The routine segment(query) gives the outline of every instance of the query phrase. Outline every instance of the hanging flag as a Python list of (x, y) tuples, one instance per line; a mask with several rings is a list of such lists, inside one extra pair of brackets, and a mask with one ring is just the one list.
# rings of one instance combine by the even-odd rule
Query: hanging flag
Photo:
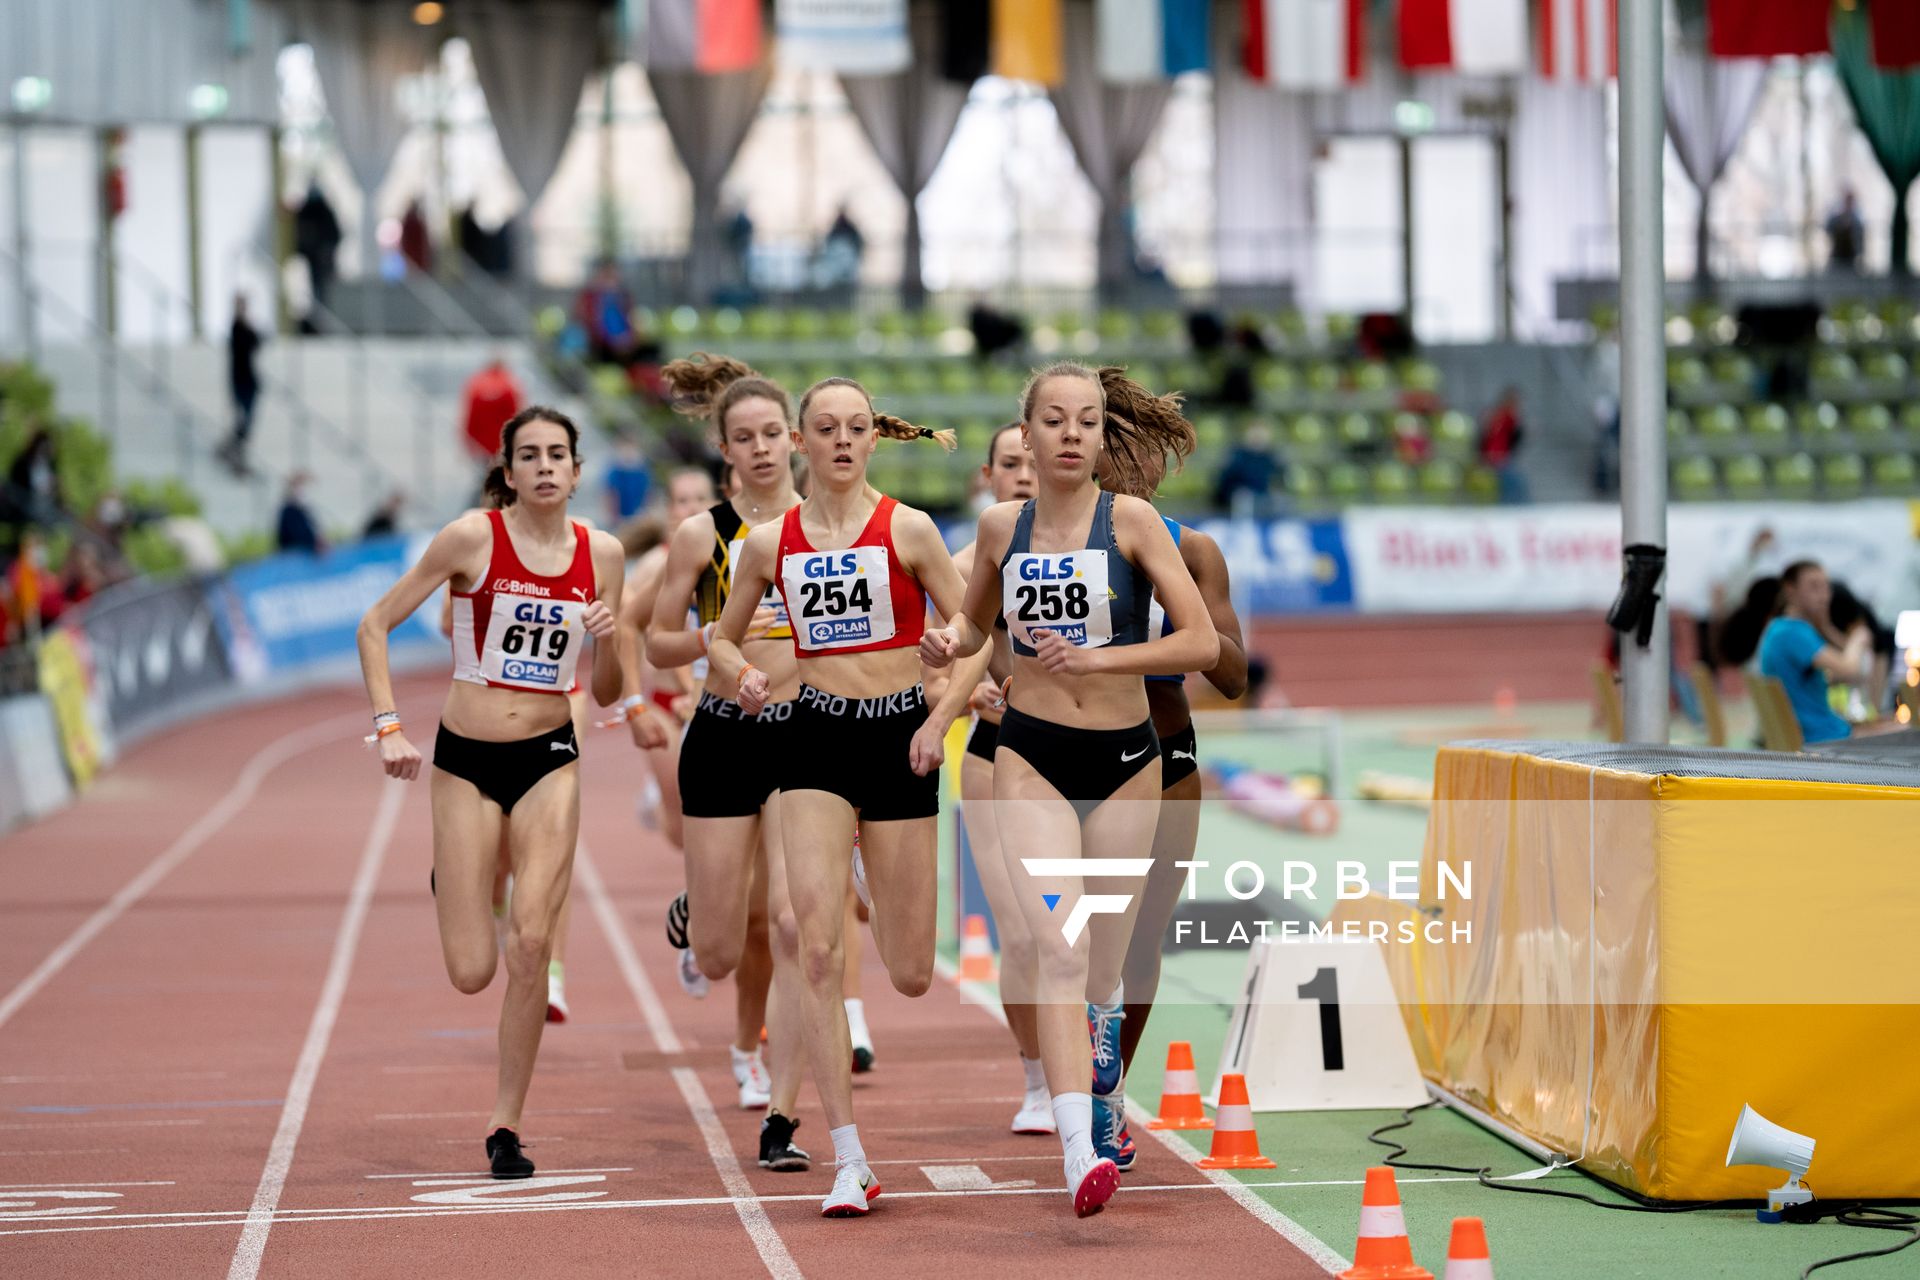
[(1525, 0), (1399, 0), (1400, 61), (1409, 70), (1447, 70), (1462, 74), (1517, 74), (1527, 70), (1527, 20)]
[(911, 64), (912, 50), (908, 33), (906, 0), (776, 0), (775, 13), (779, 60), (783, 66), (861, 75), (881, 75), (903, 71)]
[(940, 22), (940, 72), (946, 78), (968, 85), (988, 72), (989, 62), (990, 32), (990, 0), (940, 0), (938, 11)]
[(1102, 80), (1124, 83), (1157, 80), (1209, 67), (1210, 0), (1095, 0), (1097, 63)]
[(1539, 12), (1540, 72), (1543, 79), (1600, 84), (1617, 75), (1617, 0), (1540, 0)]
[(1248, 76), (1287, 89), (1334, 89), (1363, 79), (1366, 57), (1365, 24), (1365, 0), (1245, 0), (1245, 60)]
[(1057, 86), (1063, 79), (1063, 0), (992, 0), (990, 26), (991, 68), (993, 75)]
[(648, 66), (664, 70), (693, 70), (714, 74), (744, 70), (758, 65), (763, 55), (763, 33), (759, 0), (650, 0), (645, 27)]
[(1825, 53), (1830, 50), (1829, 21), (1832, 7), (1831, 0), (1708, 0), (1707, 20), (1709, 52), (1721, 58), (1763, 57)]
[(1920, 63), (1920, 7), (1911, 0), (1875, 0), (1869, 10), (1875, 64), (1884, 69), (1895, 70), (1908, 68)]

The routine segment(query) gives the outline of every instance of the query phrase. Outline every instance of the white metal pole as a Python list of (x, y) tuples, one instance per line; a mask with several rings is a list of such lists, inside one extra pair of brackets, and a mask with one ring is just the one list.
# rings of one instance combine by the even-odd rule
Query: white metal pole
[[(1623, 544), (1665, 548), (1667, 540), (1667, 467), (1665, 421), (1664, 283), (1662, 162), (1665, 130), (1663, 92), (1663, 7), (1660, 0), (1619, 0), (1619, 206), (1622, 376), (1621, 489)], [(1664, 598), (1654, 613), (1650, 643), (1642, 648), (1632, 633), (1620, 636), (1625, 735), (1629, 742), (1664, 743), (1668, 740), (1670, 634)]]

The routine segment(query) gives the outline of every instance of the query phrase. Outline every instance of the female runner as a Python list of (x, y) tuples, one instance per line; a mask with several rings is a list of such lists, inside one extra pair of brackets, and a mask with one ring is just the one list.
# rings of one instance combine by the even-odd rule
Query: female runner
[[(1146, 676), (1147, 698), (1161, 754), (1162, 799), (1152, 848), (1153, 864), (1144, 887), (1123, 970), (1122, 998), (1094, 1003), (1089, 1009), (1094, 1067), (1094, 1133), (1096, 1150), (1126, 1172), (1134, 1163), (1135, 1149), (1126, 1123), (1123, 1086), (1155, 1001), (1161, 969), (1162, 944), (1187, 873), (1176, 864), (1192, 858), (1197, 845), (1202, 790), (1193, 722), (1184, 677), (1169, 675)], [(1187, 570), (1199, 590), (1220, 642), (1218, 661), (1202, 675), (1230, 701), (1246, 692), (1248, 665), (1240, 621), (1233, 606), (1228, 566), (1218, 546), (1210, 536), (1161, 516)], [(1165, 458), (1143, 455), (1137, 475), (1102, 476), (1102, 486), (1150, 502), (1165, 471)], [(1149, 634), (1167, 634), (1172, 627), (1156, 596), (1150, 611)]]
[[(1084, 1216), (1101, 1208), (1117, 1186), (1118, 1170), (1092, 1144), (1091, 1053), (1084, 1007), (1092, 991), (1102, 1000), (1119, 985), (1137, 883), (1057, 872), (1075, 856), (1146, 863), (1160, 795), (1160, 760), (1142, 677), (1213, 667), (1219, 646), (1200, 596), (1158, 514), (1145, 502), (1100, 491), (1094, 476), (1131, 477), (1145, 456), (1191, 452), (1195, 435), (1174, 400), (1155, 397), (1114, 370), (1059, 363), (1034, 375), (1024, 395), (1023, 445), (1034, 453), (1039, 491), (1031, 502), (996, 506), (981, 516), (976, 556), (1000, 570), (971, 576), (963, 615), (922, 639), (922, 656), (934, 667), (979, 652), (1003, 603), (1014, 654), (1010, 704), (1002, 718), (993, 774), (998, 826), (1014, 897), (1026, 914), (1039, 954), (1038, 1036), (1075, 1211)], [(1149, 600), (1161, 597), (1174, 629), (1166, 636), (1148, 636)], [(1109, 893), (1129, 904), (1125, 911), (1101, 912)], [(1028, 858), (1055, 864), (1031, 871)]]
[[(744, 600), (754, 625), (747, 647), (758, 663), (777, 678), (772, 704), (746, 711), (735, 698), (737, 683), (709, 668), (695, 711), (680, 745), (679, 784), (687, 890), (668, 910), (668, 940), (692, 953), (692, 967), (712, 981), (734, 973), (737, 993), (736, 1036), (730, 1052), (743, 1108), (767, 1107), (760, 1134), (760, 1164), (775, 1171), (807, 1171), (811, 1157), (792, 1143), (795, 1105), (806, 1065), (798, 1022), (797, 943), (787, 893), (773, 764), (786, 748), (797, 680), (784, 619), (756, 591)], [(737, 495), (683, 521), (673, 536), (645, 636), (647, 654), (657, 668), (687, 666), (701, 659), (737, 576), (740, 551), (749, 528), (774, 522), (798, 501), (792, 478), (791, 404), (785, 390), (733, 359), (704, 354), (672, 362), (662, 372), (682, 412), (710, 420), (720, 449), (741, 485)], [(765, 1025), (773, 1061), (771, 1075), (761, 1060), (759, 1035)], [(702, 626), (688, 629), (690, 603)]]
[[(994, 917), (999, 946), (1000, 998), (1020, 1055), (1024, 1076), (1024, 1098), (1010, 1126), (1018, 1134), (1055, 1134), (1056, 1128), (1040, 1054), (1034, 999), (1038, 957), (1033, 938), (1009, 880), (994, 817), (993, 794), (994, 756), (1012, 656), (1003, 620), (996, 618), (992, 639), (978, 653), (955, 664), (953, 678), (975, 689), (969, 700), (976, 717), (961, 766), (962, 815), (972, 859)], [(994, 502), (1023, 502), (1035, 496), (1035, 473), (1031, 451), (1023, 447), (1020, 422), (999, 429), (990, 443), (984, 477)], [(978, 543), (971, 543), (954, 555), (956, 567), (970, 582), (974, 569)]]
[(498, 1088), (485, 1147), (495, 1178), (528, 1178), (534, 1169), (522, 1150), (517, 1130), (546, 1018), (551, 938), (570, 880), (579, 817), (578, 745), (567, 697), (586, 635), (595, 637), (591, 683), (597, 703), (616, 702), (622, 677), (611, 638), (622, 585), (622, 554), (615, 538), (567, 519), (567, 502), (579, 481), (578, 431), (563, 414), (536, 406), (516, 415), (503, 429), (501, 461), (488, 476), (489, 492), (503, 510), (464, 514), (437, 534), (419, 561), (365, 614), (358, 631), (358, 647), (385, 773), (407, 781), (418, 776), (423, 757), (402, 731), (393, 696), (387, 650), (389, 633), (444, 583), (455, 594), (454, 682), (442, 713), (431, 775), (436, 906), (446, 967), (456, 989), (472, 995), (488, 987), (498, 963), (490, 900), (502, 824), (506, 827), (515, 880), (505, 952), (509, 979), (500, 1019)]
[(861, 1146), (852, 1113), (849, 1029), (843, 1001), (843, 932), (856, 820), (872, 909), (874, 944), (897, 991), (916, 997), (929, 989), (933, 964), (938, 771), (944, 734), (970, 692), (956, 684), (930, 714), (920, 681), (919, 643), (928, 595), (945, 616), (959, 607), (963, 585), (932, 519), (869, 487), (866, 468), (879, 438), (937, 440), (950, 450), (953, 438), (876, 413), (864, 388), (847, 378), (817, 382), (801, 399), (798, 432), (810, 466), (811, 495), (777, 524), (757, 528), (748, 538), (711, 652), (714, 678), (738, 687), (741, 706), (749, 712), (765, 704), (774, 686), (771, 676), (737, 646), (748, 631), (755, 594), (776, 583), (793, 621), (793, 648), (803, 671), (789, 748), (780, 763), (788, 883), (799, 931), (809, 1052), (838, 1164), (834, 1187), (821, 1206), (826, 1217), (861, 1216), (881, 1190)]

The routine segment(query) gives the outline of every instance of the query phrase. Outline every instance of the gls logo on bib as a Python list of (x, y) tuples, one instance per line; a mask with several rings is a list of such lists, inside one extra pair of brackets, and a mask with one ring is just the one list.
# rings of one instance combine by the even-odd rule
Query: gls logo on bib
[(1046, 630), (1079, 647), (1101, 647), (1112, 640), (1108, 562), (1106, 550), (1084, 550), (1067, 553), (1022, 553), (1009, 558), (1002, 576), (1003, 610), (1012, 638), (1028, 648), (1035, 648), (1033, 631)]
[(884, 547), (867, 546), (838, 551), (788, 554), (782, 567), (782, 588), (802, 647), (813, 651), (850, 648), (891, 639), (895, 633), (888, 554)]

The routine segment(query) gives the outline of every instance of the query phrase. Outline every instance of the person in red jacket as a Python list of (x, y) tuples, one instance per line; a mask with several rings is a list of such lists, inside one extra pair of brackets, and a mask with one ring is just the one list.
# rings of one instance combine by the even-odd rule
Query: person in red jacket
[(476, 459), (489, 464), (498, 452), (504, 425), (521, 410), (523, 398), (522, 390), (500, 356), (496, 355), (467, 382), (464, 394), (465, 410), (465, 432)]

